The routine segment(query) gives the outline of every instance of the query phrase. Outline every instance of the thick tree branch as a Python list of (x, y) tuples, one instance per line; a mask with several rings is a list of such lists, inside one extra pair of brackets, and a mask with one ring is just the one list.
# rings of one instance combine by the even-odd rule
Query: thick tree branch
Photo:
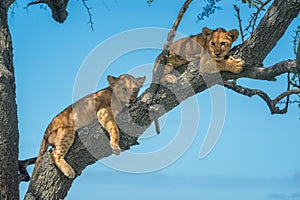
[[(248, 38), (238, 51), (235, 52), (235, 56), (241, 57), (245, 60), (248, 65), (253, 66), (261, 64), (266, 57), (274, 47), (285, 32), (287, 28), (294, 19), (298, 16), (300, 9), (300, 0), (284, 0), (286, 1), (279, 0), (275, 0), (272, 4), (268, 9), (250, 38)], [(273, 30), (276, 29), (276, 31)]]
[(276, 81), (276, 76), (286, 73), (290, 72), (293, 73), (297, 73), (296, 61), (294, 60), (287, 60), (274, 64), (273, 66), (267, 67), (256, 67), (246, 66), (247, 70), (243, 71), (241, 74), (237, 75), (236, 74), (234, 79), (236, 79), (241, 77), (245, 77), (253, 79), (262, 80), (272, 81)]
[(52, 16), (54, 20), (60, 23), (63, 23), (66, 19), (68, 15), (68, 13), (66, 9), (69, 0), (36, 0), (27, 4), (29, 6), (37, 4), (41, 4), (42, 3), (47, 4), (49, 8), (50, 8), (52, 12)]
[(266, 0), (266, 2), (261, 2), (260, 6), (255, 6), (257, 10), (257, 11), (252, 14), (249, 20), (249, 22), (248, 26), (244, 29), (248, 32), (252, 35), (252, 34), (255, 29), (256, 24), (259, 16), (262, 10), (263, 11), (265, 7), (268, 3), (270, 3), (271, 0)]

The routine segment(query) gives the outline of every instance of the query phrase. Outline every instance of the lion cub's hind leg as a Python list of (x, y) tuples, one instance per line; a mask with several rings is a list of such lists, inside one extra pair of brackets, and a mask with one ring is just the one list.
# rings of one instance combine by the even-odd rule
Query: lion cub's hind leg
[(59, 128), (56, 133), (54, 133), (50, 136), (48, 140), (50, 144), (56, 147), (52, 150), (51, 155), (53, 161), (63, 174), (67, 177), (71, 179), (75, 178), (75, 172), (71, 166), (66, 162), (64, 158), (74, 141), (75, 137), (75, 130), (72, 128)]

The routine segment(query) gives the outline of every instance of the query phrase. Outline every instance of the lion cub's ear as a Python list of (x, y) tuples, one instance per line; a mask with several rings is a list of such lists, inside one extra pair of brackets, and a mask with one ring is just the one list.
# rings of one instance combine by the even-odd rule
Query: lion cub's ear
[(205, 26), (202, 30), (202, 32), (203, 36), (207, 38), (208, 37), (212, 35), (213, 32), (214, 31), (206, 27)]
[(237, 39), (239, 35), (239, 31), (235, 29), (228, 31), (227, 34), (232, 40), (232, 42), (233, 42)]
[(139, 85), (139, 87), (141, 87), (145, 81), (146, 77), (144, 75), (143, 77), (137, 78), (137, 81)]
[(107, 75), (107, 79), (110, 86), (111, 87), (113, 88), (119, 79), (120, 78), (114, 77), (109, 75), (108, 77)]

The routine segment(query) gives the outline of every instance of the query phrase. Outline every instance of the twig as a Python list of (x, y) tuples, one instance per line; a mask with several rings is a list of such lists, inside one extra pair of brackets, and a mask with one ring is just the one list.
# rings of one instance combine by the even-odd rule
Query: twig
[(31, 2), (27, 4), (27, 8), (28, 7), (32, 5), (43, 3), (46, 3), (42, 0), (37, 0), (32, 2)]
[(178, 27), (184, 14), (192, 0), (186, 0), (186, 1), (181, 8), (176, 20), (173, 25), (171, 30), (169, 31), (166, 42), (165, 43), (162, 51), (162, 55), (160, 61), (159, 59), (159, 64), (156, 73), (154, 74), (153, 81), (155, 83), (159, 83), (163, 73), (165, 65), (167, 64), (167, 57), (169, 54), (169, 49), (172, 44)]
[(300, 37), (298, 40), (298, 45), (296, 55), (296, 67), (298, 78), (298, 82), (299, 80), (298, 84), (300, 84)]
[(38, 157), (33, 157), (35, 158), (32, 158), (24, 160), (19, 160), (19, 166), (18, 168), (19, 172), (18, 179), (19, 183), (23, 181), (26, 182), (28, 182), (30, 179), (30, 177), (27, 171), (27, 166), (30, 165), (34, 164), (37, 158)]
[(300, 88), (286, 91), (287, 92), (284, 92), (279, 95), (273, 100), (268, 96), (268, 94), (261, 90), (257, 89), (252, 89), (241, 86), (228, 81), (224, 81), (224, 86), (236, 92), (246, 96), (251, 97), (255, 95), (257, 95), (263, 99), (267, 104), (271, 112), (271, 114), (285, 114), (287, 111), (288, 107), (287, 105), (282, 109), (281, 109), (277, 106), (276, 106), (278, 102), (282, 100), (282, 99), (291, 95), (292, 94), (299, 94), (300, 92)]
[[(254, 7), (258, 10), (252, 14), (249, 20), (249, 24), (245, 29), (245, 31), (249, 32), (252, 35), (254, 31), (258, 17), (261, 11), (265, 9), (263, 8), (272, 0), (267, 0), (264, 2), (260, 1), (261, 6), (254, 5)], [(251, 28), (251, 32), (250, 30)]]
[[(153, 82), (155, 85), (155, 94), (157, 93), (159, 88), (159, 84), (161, 79), (166, 65), (167, 65), (167, 58), (169, 55), (169, 49), (172, 44), (178, 27), (184, 14), (192, 0), (186, 0), (186, 1), (183, 5), (173, 25), (171, 30), (169, 32), (161, 54), (159, 62), (154, 64), (158, 64), (156, 72), (153, 75)], [(158, 120), (158, 116), (156, 116), (154, 118), (155, 128), (158, 135), (160, 133), (160, 129)], [(156, 115), (157, 115), (157, 111), (153, 111), (155, 116)]]
[(241, 35), (242, 42), (246, 41), (245, 40), (245, 37), (242, 26), (242, 22), (240, 14), (240, 10), (239, 7), (234, 4), (233, 6), (235, 10), (237, 13), (236, 17), (237, 17), (239, 25), (239, 27)]
[[(290, 73), (287, 73), (287, 91), (290, 91), (290, 87), (291, 83), (290, 85), (291, 82), (290, 77)], [(290, 99), (290, 95), (287, 95), (286, 98), (286, 104), (284, 110), (285, 108), (287, 112), (289, 104)], [(280, 101), (279, 99), (278, 103)]]
[(90, 24), (90, 27), (93, 32), (94, 29), (94, 24), (92, 20), (92, 15), (91, 10), (92, 8), (87, 5), (87, 0), (82, 0), (82, 2), (88, 13), (89, 17), (89, 18), (88, 24)]
[[(300, 100), (291, 100), (287, 103), (291, 104), (295, 104), (296, 103), (300, 104)], [(286, 101), (281, 101), (278, 103), (286, 103)]]

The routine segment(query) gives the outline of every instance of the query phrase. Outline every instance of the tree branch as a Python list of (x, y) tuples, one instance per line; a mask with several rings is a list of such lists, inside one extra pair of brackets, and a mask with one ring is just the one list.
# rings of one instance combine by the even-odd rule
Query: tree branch
[(242, 26), (242, 21), (240, 15), (240, 10), (238, 6), (237, 5), (233, 5), (234, 8), (237, 13), (236, 17), (237, 17), (239, 26), (240, 34), (241, 34), (242, 44), (245, 40), (245, 37)]
[(82, 2), (88, 13), (89, 19), (88, 23), (90, 24), (90, 27), (93, 32), (94, 29), (94, 25), (93, 27), (94, 24), (92, 20), (92, 15), (91, 10), (92, 8), (87, 5), (87, 0), (82, 0)]
[[(294, 19), (298, 16), (300, 9), (300, 0), (284, 0), (286, 1), (279, 0), (275, 0), (272, 4), (268, 9), (250, 38), (247, 39), (239, 50), (235, 52), (235, 56), (243, 58), (247, 64), (251, 66), (260, 65), (266, 57), (274, 47), (285, 32), (287, 28)], [(276, 27), (276, 31), (274, 31), (274, 27)]]
[(298, 45), (296, 55), (296, 70), (298, 75), (299, 85), (300, 83), (300, 38), (298, 41)]
[(288, 97), (292, 94), (299, 94), (300, 92), (300, 88), (291, 90), (289, 90), (280, 94), (274, 99), (273, 100), (269, 97), (267, 93), (261, 90), (257, 89), (252, 89), (241, 86), (236, 84), (232, 82), (225, 81), (224, 84), (224, 86), (240, 94), (250, 97), (256, 95), (262, 98), (267, 104), (270, 110), (271, 114), (284, 114), (287, 112), (288, 108), (288, 104), (289, 100), (287, 98), (287, 101), (286, 106), (282, 109), (281, 109), (277, 106), (278, 102), (282, 100), (284, 97)]
[(268, 3), (270, 3), (271, 0), (267, 0), (266, 2), (261, 2), (260, 6), (255, 6), (257, 10), (252, 14), (249, 20), (249, 24), (248, 25), (245, 29), (246, 31), (252, 35), (254, 30), (255, 30), (255, 27), (259, 16), (262, 10), (263, 11), (265, 7)]
[[(176, 34), (177, 29), (181, 21), (184, 14), (192, 0), (186, 0), (181, 9), (173, 25), (171, 30), (169, 32), (161, 54), (159, 57), (160, 59), (159, 58), (157, 69), (155, 73), (153, 73), (152, 84), (156, 84), (155, 85), (159, 84), (163, 74), (165, 68), (167, 64), (167, 58), (169, 55), (169, 49), (173, 42), (174, 38)], [(152, 107), (152, 111), (151, 112), (155, 118), (155, 128), (157, 133), (159, 134), (160, 130), (159, 124), (158, 121), (158, 117), (156, 113), (158, 112), (157, 109), (153, 109), (156, 107)], [(156, 92), (158, 89), (158, 87), (156, 87)]]
[(37, 158), (38, 157), (33, 157), (35, 158), (32, 158), (24, 160), (19, 160), (19, 169), (18, 167), (19, 173), (19, 183), (23, 181), (28, 182), (30, 179), (30, 177), (27, 170), (27, 166), (30, 165), (34, 164)]
[(48, 5), (52, 12), (52, 16), (54, 20), (60, 23), (63, 23), (66, 19), (68, 15), (68, 13), (66, 10), (67, 5), (69, 0), (35, 0), (35, 1), (28, 3), (27, 6), (31, 6), (32, 5), (44, 3)]
[(169, 54), (169, 49), (173, 42), (174, 38), (176, 34), (177, 29), (181, 21), (184, 14), (192, 0), (186, 0), (179, 12), (179, 13), (173, 25), (171, 30), (169, 31), (166, 42), (165, 43), (163, 48), (161, 57), (160, 58), (158, 67), (156, 72), (153, 76), (153, 82), (155, 83), (159, 83), (163, 73), (165, 65), (167, 64), (167, 57)]
[(275, 64), (273, 66), (267, 67), (263, 67), (251, 66), (247, 65), (245, 66), (246, 70), (245, 70), (239, 74), (233, 74), (225, 72), (221, 74), (225, 74), (222, 76), (227, 76), (227, 75), (232, 79), (236, 79), (244, 77), (258, 80), (275, 81), (276, 81), (276, 77), (282, 74), (289, 73), (287, 72), (293, 73), (297, 73), (296, 61), (294, 60), (286, 60)]

